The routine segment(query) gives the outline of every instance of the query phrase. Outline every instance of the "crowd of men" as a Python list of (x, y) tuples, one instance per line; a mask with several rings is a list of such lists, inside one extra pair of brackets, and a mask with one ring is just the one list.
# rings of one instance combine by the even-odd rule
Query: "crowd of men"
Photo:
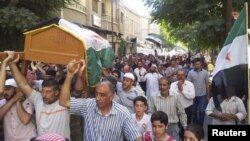
[(222, 111), (218, 111), (215, 107), (211, 97), (209, 77), (213, 68), (212, 63), (207, 63), (203, 57), (199, 58), (191, 59), (184, 56), (175, 56), (169, 57), (138, 54), (131, 54), (121, 58), (117, 57), (109, 71), (102, 74), (103, 79), (97, 85), (94, 90), (84, 85), (83, 73), (86, 67), (85, 60), (78, 61), (74, 60), (70, 61), (67, 66), (48, 64), (44, 64), (40, 62), (31, 62), (26, 77), (19, 71), (18, 58), (14, 58), (14, 52), (8, 51), (8, 57), (1, 62), (0, 83), (0, 118), (3, 119), (3, 130), (0, 135), (5, 135), (0, 140), (7, 141), (53, 140), (67, 140), (78, 141), (82, 140), (89, 141), (139, 141), (143, 140), (148, 141), (153, 140), (160, 141), (185, 140), (188, 138), (184, 131), (190, 124), (196, 124), (201, 127), (204, 122), (204, 118), (206, 114), (213, 118), (213, 124), (235, 124), (243, 120), (247, 115), (245, 107), (241, 99), (235, 96), (227, 97), (221, 104)]

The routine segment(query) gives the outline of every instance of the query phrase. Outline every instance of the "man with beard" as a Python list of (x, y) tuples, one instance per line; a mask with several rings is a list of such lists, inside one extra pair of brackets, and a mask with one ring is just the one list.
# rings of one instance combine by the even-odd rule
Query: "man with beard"
[(18, 68), (15, 63), (16, 62), (11, 61), (14, 57), (14, 52), (8, 52), (8, 57), (13, 58), (6, 61), (8, 62), (11, 69), (13, 75), (19, 87), (28, 98), (35, 108), (36, 116), (37, 131), (39, 135), (47, 133), (56, 133), (61, 135), (67, 138), (70, 138), (69, 118), (69, 114), (67, 108), (61, 106), (60, 107), (58, 97), (59, 99), (59, 85), (57, 81), (53, 79), (49, 79), (44, 81), (42, 84), (42, 91), (41, 93), (35, 90), (30, 86), (25, 78), (18, 69)]
[(31, 121), (33, 112), (33, 107), (31, 103), (25, 98), (23, 94), (17, 86), (17, 85), (14, 79), (9, 79), (5, 81), (6, 77), (6, 71), (7, 63), (11, 58), (8, 57), (3, 61), (0, 74), (0, 95), (4, 95), (4, 99), (0, 100), (0, 119), (3, 119), (4, 123), (4, 133), (5, 141), (30, 140), (31, 138), (36, 136), (36, 129), (34, 125)]
[(148, 73), (146, 74), (145, 75), (143, 79), (144, 79), (145, 82), (146, 80), (146, 95), (148, 99), (152, 96), (154, 96), (158, 94), (159, 90), (159, 80), (162, 76), (158, 71), (156, 64), (152, 64)]

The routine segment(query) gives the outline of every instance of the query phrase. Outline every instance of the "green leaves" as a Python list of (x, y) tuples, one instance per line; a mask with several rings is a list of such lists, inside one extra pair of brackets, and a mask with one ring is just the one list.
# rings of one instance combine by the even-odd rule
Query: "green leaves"
[(39, 21), (39, 17), (38, 17), (33, 13), (27, 9), (21, 8), (11, 7), (7, 7), (0, 10), (0, 31), (7, 35), (12, 34), (14, 29), (16, 31), (24, 32), (28, 27), (33, 26)]
[(41, 22), (52, 18), (56, 16), (57, 12), (60, 11), (61, 8), (65, 7), (73, 2), (77, 2), (77, 0), (8, 0), (2, 1), (0, 0), (0, 51), (7, 50), (5, 49), (12, 50), (16, 50), (20, 51), (23, 50), (24, 42), (24, 37), (23, 32), (28, 31), (26, 30)]
[[(150, 7), (154, 7), (151, 13), (151, 17), (159, 23), (164, 23), (162, 27), (165, 34), (170, 40), (175, 40), (175, 42), (181, 41), (191, 48), (195, 46), (201, 48), (214, 48), (222, 45), (226, 37), (225, 30), (226, 8), (226, 0), (218, 0), (214, 1), (210, 0), (144, 0), (146, 6)], [(244, 0), (239, 1), (237, 0), (233, 0), (233, 9), (240, 9), (240, 6), (243, 4)]]

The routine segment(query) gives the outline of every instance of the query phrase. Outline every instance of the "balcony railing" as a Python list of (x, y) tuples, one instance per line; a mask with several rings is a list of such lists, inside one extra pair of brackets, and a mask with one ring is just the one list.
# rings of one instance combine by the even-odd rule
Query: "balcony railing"
[(81, 4), (77, 3), (73, 3), (72, 5), (69, 5), (69, 9), (70, 8), (81, 11), (82, 12), (86, 13), (87, 11), (87, 7)]
[[(108, 15), (102, 15), (102, 21), (112, 22), (112, 17)], [(118, 19), (114, 17), (113, 16), (113, 21), (114, 23), (118, 23)]]

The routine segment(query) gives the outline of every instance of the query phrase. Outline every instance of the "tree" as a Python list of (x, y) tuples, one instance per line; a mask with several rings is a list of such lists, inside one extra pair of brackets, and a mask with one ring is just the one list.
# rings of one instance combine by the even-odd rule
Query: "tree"
[(33, 26), (41, 22), (47, 21), (49, 19), (56, 16), (56, 14), (61, 8), (65, 7), (73, 2), (78, 1), (76, 0), (20, 0), (22, 1), (16, 0), (1, 0), (0, 3), (0, 48), (1, 46), (0, 51), (7, 50), (23, 51), (24, 41), (24, 37), (23, 33)]
[[(225, 0), (215, 0), (217, 1), (209, 0), (187, 0), (189, 1), (183, 0), (144, 0), (146, 5), (152, 9), (151, 14), (154, 20), (160, 23), (164, 23), (163, 26), (168, 34), (168, 37), (175, 38), (175, 39), (185, 43), (191, 48), (202, 48), (200, 49), (209, 48), (215, 48), (222, 45), (226, 37), (225, 29), (226, 9), (226, 4), (227, 4)], [(243, 4), (245, 0), (233, 0), (233, 10), (239, 10)]]

